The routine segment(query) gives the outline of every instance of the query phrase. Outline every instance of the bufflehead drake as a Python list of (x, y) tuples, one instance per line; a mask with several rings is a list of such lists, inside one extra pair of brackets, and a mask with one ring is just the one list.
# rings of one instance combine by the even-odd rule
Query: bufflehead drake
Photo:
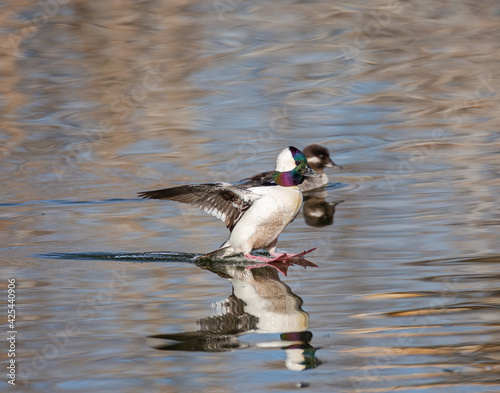
[[(340, 165), (335, 164), (331, 159), (328, 149), (323, 146), (317, 144), (313, 144), (306, 147), (303, 152), (306, 157), (308, 163), (314, 171), (322, 175), (322, 177), (306, 178), (303, 183), (299, 185), (300, 190), (304, 192), (322, 187), (328, 184), (328, 176), (323, 172), (325, 168), (332, 168), (336, 167), (342, 169)], [(246, 179), (243, 179), (244, 183), (241, 185), (248, 187), (267, 184), (273, 180), (273, 172), (263, 172)]]
[[(265, 259), (251, 256), (250, 252), (257, 249), (264, 249), (278, 259), (284, 256), (275, 253), (278, 237), (288, 224), (294, 220), (300, 209), (303, 199), (299, 186), (306, 177), (322, 177), (310, 167), (304, 154), (295, 147), (291, 146), (281, 151), (277, 158), (275, 170), (272, 175), (273, 183), (245, 188), (226, 183), (211, 183), (181, 186), (151, 191), (139, 192), (140, 197), (152, 199), (166, 199), (193, 205), (222, 220), (231, 233), (229, 239), (217, 250), (205, 256), (210, 257), (221, 258), (241, 254), (256, 259)], [(303, 253), (298, 256), (306, 255)]]

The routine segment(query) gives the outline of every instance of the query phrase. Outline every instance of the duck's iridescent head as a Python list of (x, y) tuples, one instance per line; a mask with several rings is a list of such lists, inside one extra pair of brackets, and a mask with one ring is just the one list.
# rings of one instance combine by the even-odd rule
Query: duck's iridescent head
[(306, 177), (321, 177), (321, 175), (316, 172), (310, 167), (304, 154), (298, 149), (292, 146), (289, 146), (280, 153), (277, 159), (275, 170), (273, 174), (273, 179), (278, 185), (286, 187), (296, 186), (302, 183)]

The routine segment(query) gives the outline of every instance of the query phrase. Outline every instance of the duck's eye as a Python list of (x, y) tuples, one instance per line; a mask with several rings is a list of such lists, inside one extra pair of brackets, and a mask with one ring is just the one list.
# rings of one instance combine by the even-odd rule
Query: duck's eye
[(295, 164), (298, 165), (300, 164), (300, 161), (296, 160), (298, 161), (295, 161)]

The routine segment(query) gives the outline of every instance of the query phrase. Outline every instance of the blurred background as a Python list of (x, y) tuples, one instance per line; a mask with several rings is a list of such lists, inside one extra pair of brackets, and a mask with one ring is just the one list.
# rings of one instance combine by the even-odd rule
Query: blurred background
[[(500, 116), (500, 5), (494, 1), (411, 1), (393, 0), (319, 1), (165, 0), (137, 1), (22, 0), (0, 3), (0, 179), (3, 190), (0, 202), (0, 262), (3, 294), (9, 277), (17, 279), (17, 391), (196, 392), (276, 391), (347, 392), (495, 392), (500, 385), (499, 267), (500, 259)], [(325, 146), (341, 169), (325, 169), (331, 184), (319, 194), (308, 196), (309, 207), (282, 233), (277, 249), (296, 253), (317, 246), (309, 258), (319, 269), (292, 267), (286, 277), (253, 277), (242, 271), (201, 268), (182, 257), (143, 261), (130, 255), (156, 252), (203, 253), (216, 249), (229, 235), (221, 222), (199, 210), (171, 202), (139, 200), (136, 192), (190, 183), (239, 180), (273, 168), (278, 152), (291, 144), (301, 149), (313, 143)], [(150, 335), (181, 342), (187, 332), (203, 345), (158, 350)], [(237, 294), (239, 286), (252, 285), (259, 296), (245, 298)], [(276, 291), (294, 307), (284, 309), (272, 304)], [(263, 320), (289, 316), (289, 324), (265, 325)], [(0, 351), (2, 365), (8, 362), (7, 349)], [(232, 345), (204, 345), (216, 339)], [(7, 377), (1, 377), (0, 386), (7, 389)], [(212, 314), (221, 318), (206, 324)]]

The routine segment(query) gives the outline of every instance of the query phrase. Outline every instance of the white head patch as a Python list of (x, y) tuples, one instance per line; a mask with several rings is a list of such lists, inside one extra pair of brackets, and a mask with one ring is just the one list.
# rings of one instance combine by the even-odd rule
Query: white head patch
[(290, 148), (285, 148), (285, 149), (281, 151), (277, 158), (275, 170), (281, 172), (287, 172), (293, 170), (296, 166), (295, 161), (289, 149)]
[(321, 164), (322, 162), (322, 161), (319, 157), (315, 156), (307, 158), (307, 160), (310, 165)]

